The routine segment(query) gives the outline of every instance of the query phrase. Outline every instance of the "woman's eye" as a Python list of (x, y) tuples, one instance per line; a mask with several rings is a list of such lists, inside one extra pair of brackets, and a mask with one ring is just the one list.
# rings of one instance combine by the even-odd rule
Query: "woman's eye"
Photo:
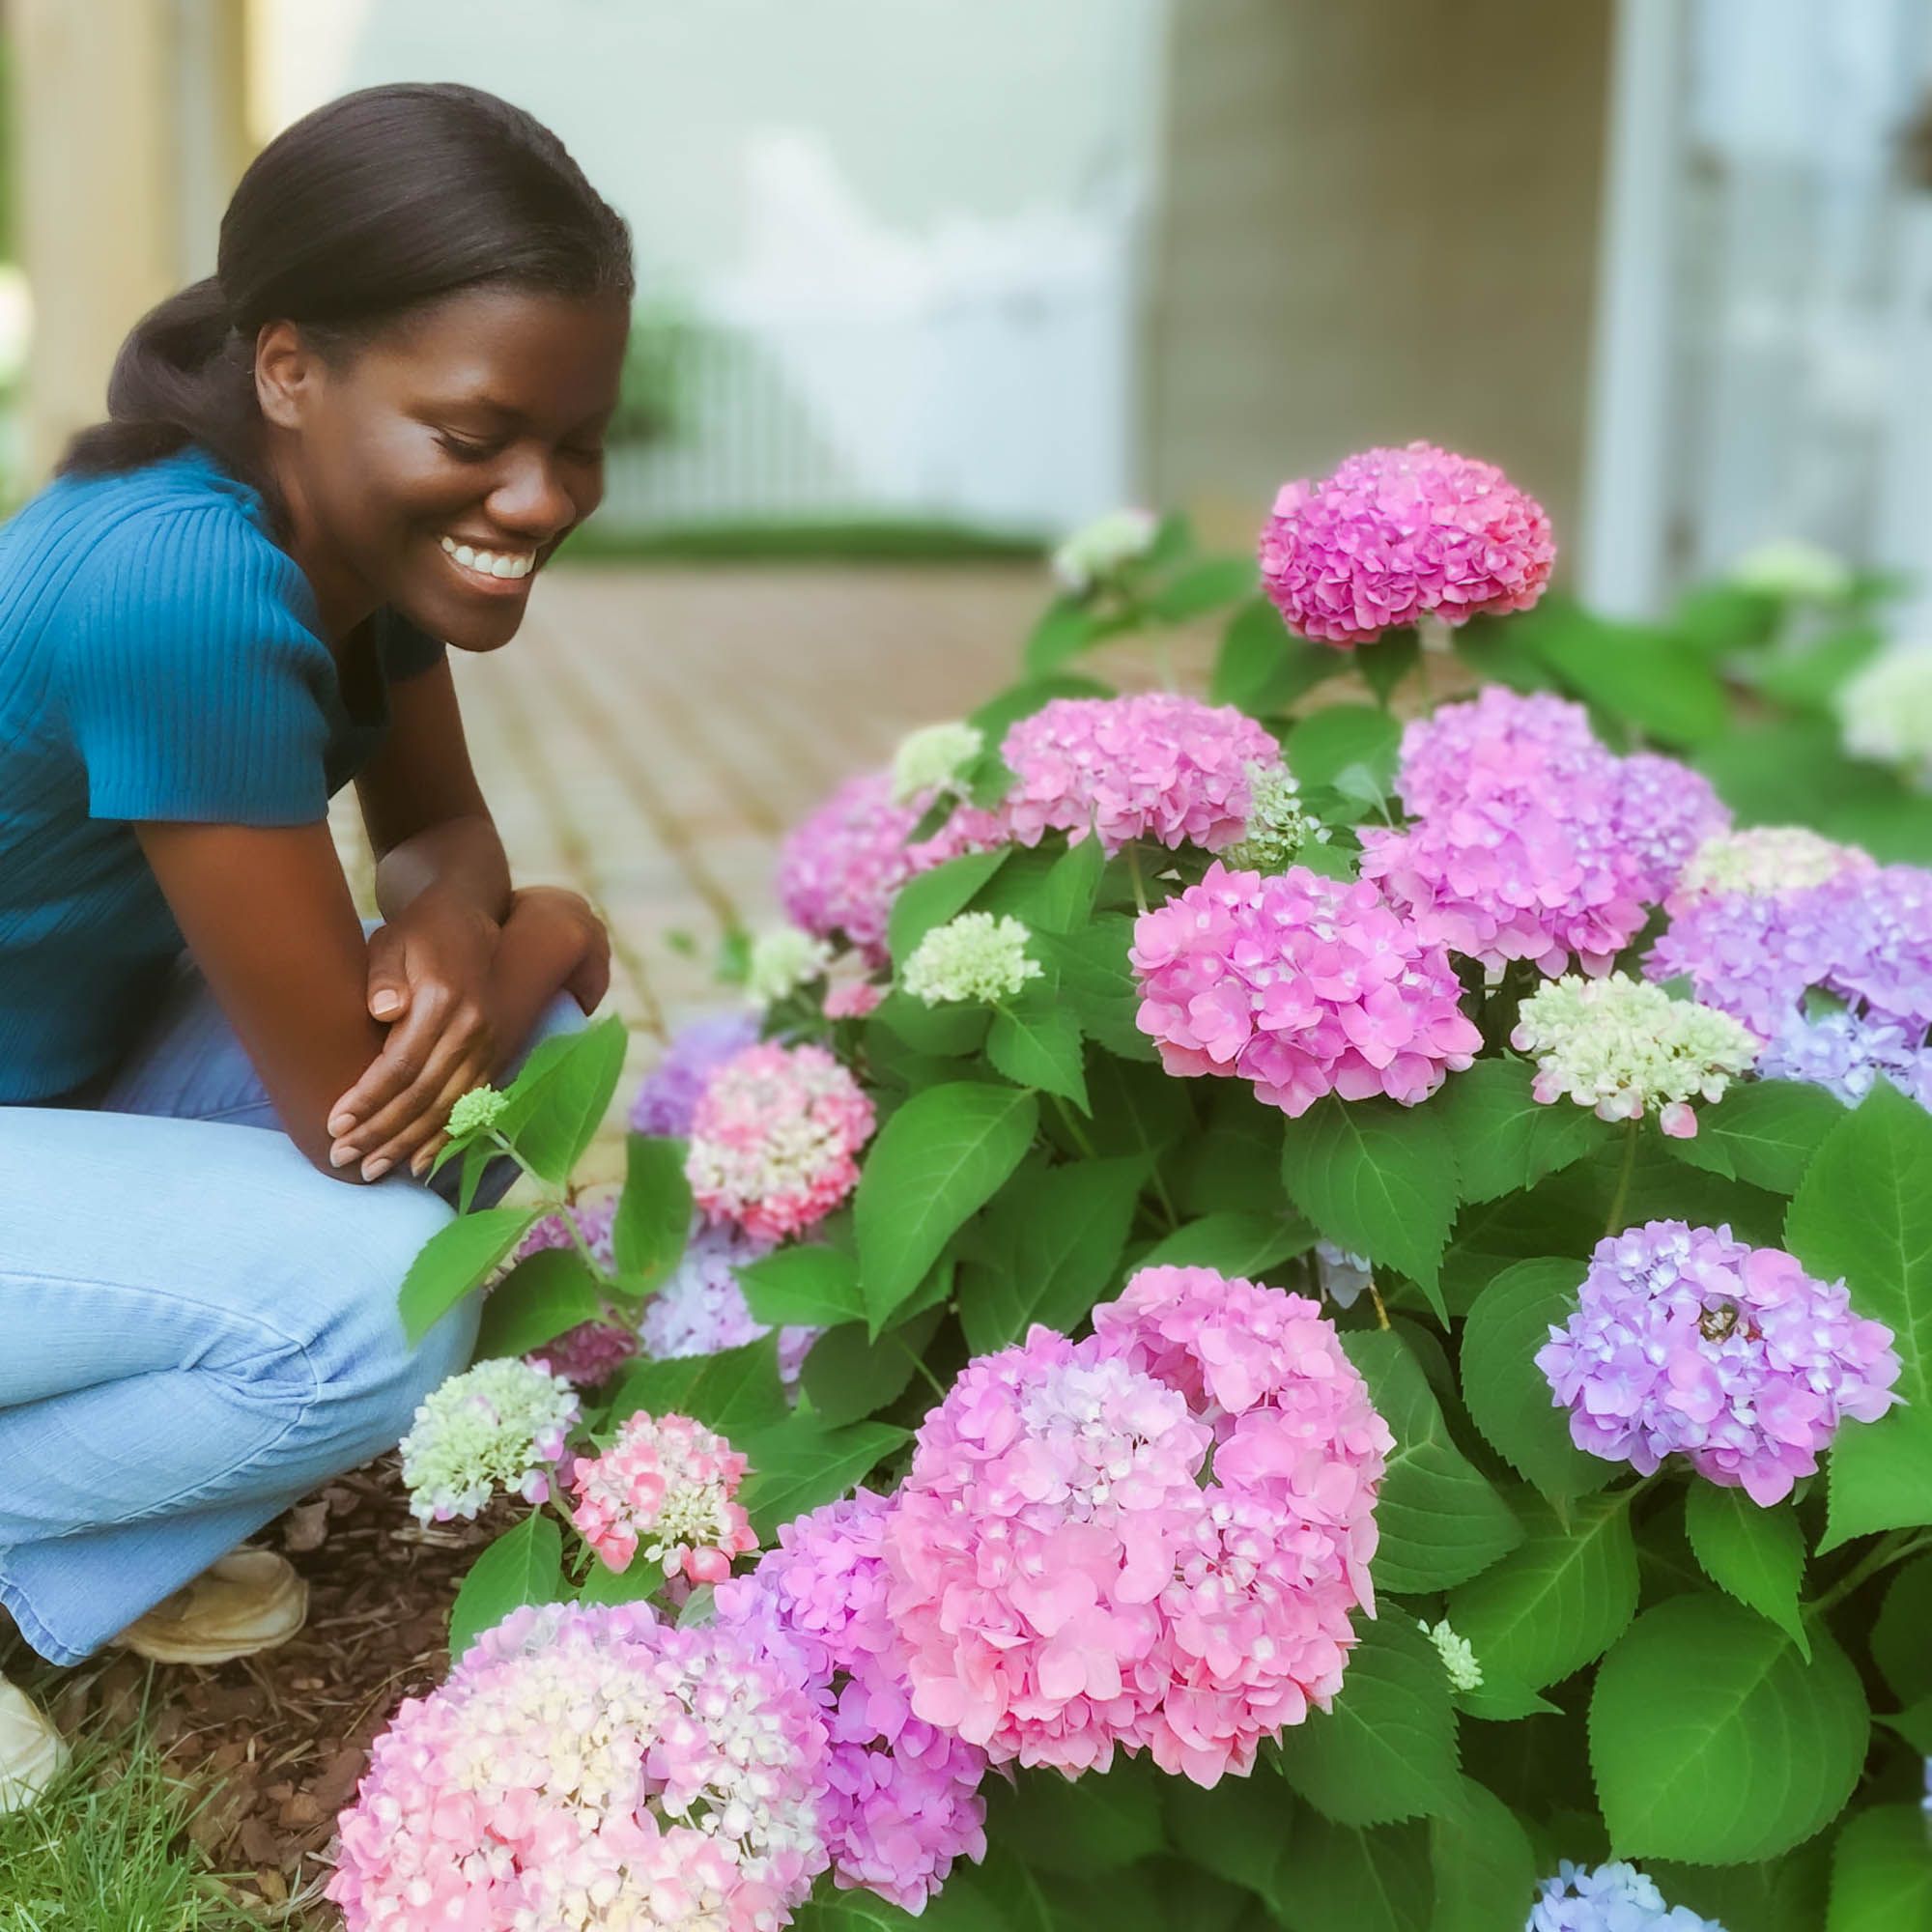
[(445, 433), (438, 432), (437, 439), (439, 444), (447, 452), (461, 461), (471, 462), (485, 461), (497, 453), (496, 447), (492, 444), (471, 442)]

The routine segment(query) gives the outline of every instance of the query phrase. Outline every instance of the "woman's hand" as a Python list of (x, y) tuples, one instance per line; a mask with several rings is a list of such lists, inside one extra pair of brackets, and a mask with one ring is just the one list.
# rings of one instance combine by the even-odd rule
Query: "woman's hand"
[(563, 888), (541, 886), (518, 891), (512, 895), (511, 921), (537, 928), (548, 937), (553, 929), (582, 950), (579, 962), (561, 985), (589, 1015), (608, 994), (611, 974), (611, 945), (606, 924), (582, 895)]
[(366, 996), (370, 1014), (390, 1026), (383, 1050), (358, 1081), (329, 1110), (330, 1162), (338, 1168), (359, 1160), (362, 1179), (373, 1181), (439, 1135), (458, 1095), (492, 1077), (499, 1049), (489, 994), (501, 929), (474, 905), (429, 889), (422, 892), (369, 939)]

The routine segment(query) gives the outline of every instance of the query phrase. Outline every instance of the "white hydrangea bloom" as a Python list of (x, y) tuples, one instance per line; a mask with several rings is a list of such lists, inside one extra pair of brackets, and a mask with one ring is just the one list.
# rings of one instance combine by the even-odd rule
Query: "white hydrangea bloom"
[(1537, 1057), (1534, 1097), (1547, 1105), (1565, 1095), (1608, 1121), (1633, 1120), (1655, 1111), (1664, 1133), (1687, 1139), (1697, 1132), (1690, 1099), (1719, 1100), (1733, 1077), (1747, 1072), (1756, 1061), (1760, 1045), (1747, 1029), (1727, 1014), (1690, 1002), (1674, 1000), (1661, 987), (1617, 972), (1600, 980), (1572, 975), (1546, 983), (1521, 1005), (1511, 1044)]
[(1673, 905), (1723, 895), (1772, 898), (1819, 884), (1848, 869), (1869, 869), (1874, 862), (1861, 849), (1834, 841), (1805, 827), (1779, 826), (1731, 830), (1709, 837), (1696, 848), (1678, 879), (1673, 895)]
[(944, 1002), (990, 1002), (1013, 996), (1029, 980), (1041, 975), (1044, 968), (1025, 952), (1031, 931), (1021, 921), (971, 911), (926, 932), (906, 963), (899, 978), (904, 990), (929, 1007)]
[(1304, 843), (1327, 843), (1330, 834), (1302, 804), (1297, 781), (1286, 767), (1270, 768), (1252, 761), (1245, 766), (1251, 801), (1244, 838), (1219, 854), (1227, 867), (1278, 874), (1292, 865)]
[(1123, 565), (1147, 554), (1153, 542), (1160, 521), (1152, 511), (1137, 508), (1122, 508), (1096, 518), (1070, 534), (1051, 555), (1052, 573), (1065, 589), (1077, 595), (1115, 576)]
[(767, 928), (752, 942), (745, 990), (752, 1002), (759, 1006), (770, 1005), (824, 975), (832, 962), (832, 950), (826, 942), (792, 924)]
[(1845, 747), (1851, 755), (1901, 768), (1921, 783), (1932, 784), (1932, 646), (1917, 644), (1890, 649), (1864, 667), (1837, 695)]
[(1483, 1673), (1469, 1642), (1458, 1634), (1445, 1618), (1433, 1627), (1425, 1620), (1418, 1620), (1418, 1627), (1437, 1651), (1453, 1689), (1459, 1691), (1472, 1691), (1483, 1687)]
[(965, 769), (983, 752), (984, 734), (977, 727), (962, 722), (950, 722), (923, 727), (907, 735), (896, 748), (892, 768), (892, 797), (895, 804), (905, 808), (924, 796), (957, 793)]
[(424, 1523), (476, 1516), (498, 1488), (539, 1504), (550, 1494), (550, 1469), (564, 1454), (567, 1435), (580, 1418), (580, 1398), (568, 1382), (538, 1363), (501, 1357), (482, 1362), (440, 1384), (416, 1409), (412, 1429), (400, 1445), (412, 1514)]
[(1849, 594), (1853, 580), (1851, 571), (1840, 557), (1820, 546), (1799, 539), (1780, 539), (1761, 545), (1738, 559), (1731, 572), (1731, 581), (1740, 587), (1778, 598), (1823, 602), (1839, 602)]

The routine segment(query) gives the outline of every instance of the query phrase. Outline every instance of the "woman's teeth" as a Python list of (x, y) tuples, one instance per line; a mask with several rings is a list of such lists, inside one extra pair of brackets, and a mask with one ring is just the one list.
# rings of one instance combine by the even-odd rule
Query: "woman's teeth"
[(441, 549), (461, 565), (481, 574), (500, 579), (517, 579), (528, 576), (536, 563), (534, 553), (497, 553), (461, 544), (445, 534), (440, 540)]

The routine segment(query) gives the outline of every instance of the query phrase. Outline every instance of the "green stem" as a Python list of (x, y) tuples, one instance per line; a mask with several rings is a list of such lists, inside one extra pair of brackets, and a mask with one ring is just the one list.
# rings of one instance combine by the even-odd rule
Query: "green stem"
[(1135, 900), (1139, 912), (1144, 915), (1149, 909), (1139, 853), (1137, 840), (1131, 840), (1124, 847)]
[(1625, 1149), (1618, 1183), (1605, 1230), (1605, 1237), (1611, 1236), (1622, 1231), (1624, 1211), (1633, 1177), (1642, 1121), (1638, 1118), (1628, 1122)]
[(1804, 1606), (1807, 1617), (1818, 1618), (1883, 1570), (1932, 1548), (1932, 1535), (1895, 1530), (1826, 1591)]
[(924, 1361), (901, 1337), (898, 1345), (911, 1360), (915, 1369), (930, 1387), (942, 1403), (950, 1393)]
[(1063, 1096), (1055, 1094), (1051, 1097), (1069, 1134), (1084, 1156), (1090, 1160), (1097, 1158), (1094, 1148), (1070, 1107)]
[(568, 1188), (560, 1191), (551, 1188), (497, 1127), (489, 1129), (490, 1137), (503, 1153), (515, 1161), (524, 1174), (538, 1183), (542, 1193), (540, 1204), (562, 1222), (574, 1246), (600, 1286), (608, 1280), (606, 1270), (599, 1264), (584, 1239), (572, 1211)]

